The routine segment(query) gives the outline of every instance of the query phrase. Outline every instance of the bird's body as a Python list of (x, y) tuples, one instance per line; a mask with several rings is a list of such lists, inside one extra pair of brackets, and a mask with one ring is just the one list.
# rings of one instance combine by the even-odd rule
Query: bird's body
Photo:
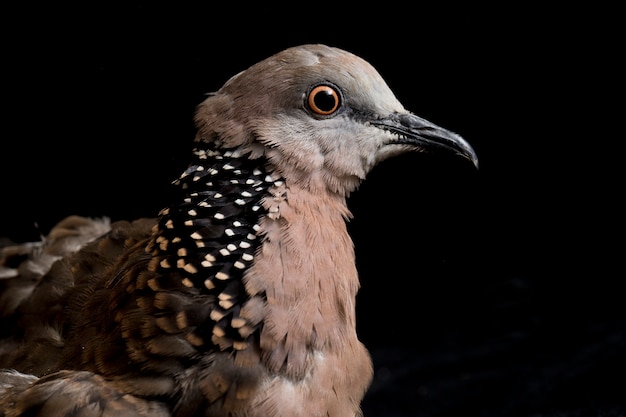
[(370, 356), (356, 335), (355, 300), (359, 285), (352, 242), (345, 227), (350, 215), (346, 200), (378, 162), (404, 152), (438, 147), (454, 151), (476, 162), (474, 151), (460, 137), (405, 111), (373, 67), (350, 53), (321, 45), (305, 45), (283, 51), (233, 77), (199, 106), (195, 117), (198, 130), (192, 162), (176, 182), (171, 205), (153, 219), (113, 223), (107, 233), (67, 253), (33, 281), (32, 292), (3, 315), (14, 330), (0, 345), (0, 408), (0, 416), (239, 416), (243, 417), (300, 416), (360, 416), (360, 403), (373, 376)]

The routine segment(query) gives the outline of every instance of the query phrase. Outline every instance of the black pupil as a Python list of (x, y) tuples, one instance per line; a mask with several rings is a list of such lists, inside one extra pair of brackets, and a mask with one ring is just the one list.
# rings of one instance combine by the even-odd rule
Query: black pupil
[(324, 91), (320, 91), (315, 95), (314, 100), (315, 103), (318, 108), (323, 111), (330, 111), (334, 108), (336, 104), (335, 99), (331, 91), (327, 90), (322, 90)]

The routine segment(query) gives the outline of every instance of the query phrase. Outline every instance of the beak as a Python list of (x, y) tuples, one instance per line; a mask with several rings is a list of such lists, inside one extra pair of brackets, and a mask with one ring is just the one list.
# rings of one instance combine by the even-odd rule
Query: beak
[(477, 156), (473, 148), (459, 135), (436, 125), (411, 113), (394, 113), (385, 118), (371, 121), (371, 124), (380, 128), (388, 131), (397, 135), (397, 138), (388, 144), (399, 144), (412, 146), (421, 150), (439, 149), (457, 154), (471, 161), (477, 169), (479, 165)]

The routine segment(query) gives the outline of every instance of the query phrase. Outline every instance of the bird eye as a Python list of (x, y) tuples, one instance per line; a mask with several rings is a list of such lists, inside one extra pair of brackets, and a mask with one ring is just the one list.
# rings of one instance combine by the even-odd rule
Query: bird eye
[(340, 95), (336, 88), (326, 84), (322, 84), (311, 89), (308, 95), (306, 102), (310, 110), (316, 114), (325, 116), (330, 115), (337, 111), (340, 105)]

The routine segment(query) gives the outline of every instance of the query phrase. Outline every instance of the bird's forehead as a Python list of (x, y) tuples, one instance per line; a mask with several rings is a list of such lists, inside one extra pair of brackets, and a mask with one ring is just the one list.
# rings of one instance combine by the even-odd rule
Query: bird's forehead
[(367, 61), (347, 51), (322, 45), (306, 45), (287, 49), (252, 66), (233, 77), (225, 84), (224, 89), (229, 90), (245, 91), (251, 95), (279, 93), (284, 100), (290, 98), (299, 100), (312, 85), (327, 82), (334, 84), (342, 90), (351, 106), (369, 107), (382, 112), (403, 111), (402, 107), (378, 71)]

